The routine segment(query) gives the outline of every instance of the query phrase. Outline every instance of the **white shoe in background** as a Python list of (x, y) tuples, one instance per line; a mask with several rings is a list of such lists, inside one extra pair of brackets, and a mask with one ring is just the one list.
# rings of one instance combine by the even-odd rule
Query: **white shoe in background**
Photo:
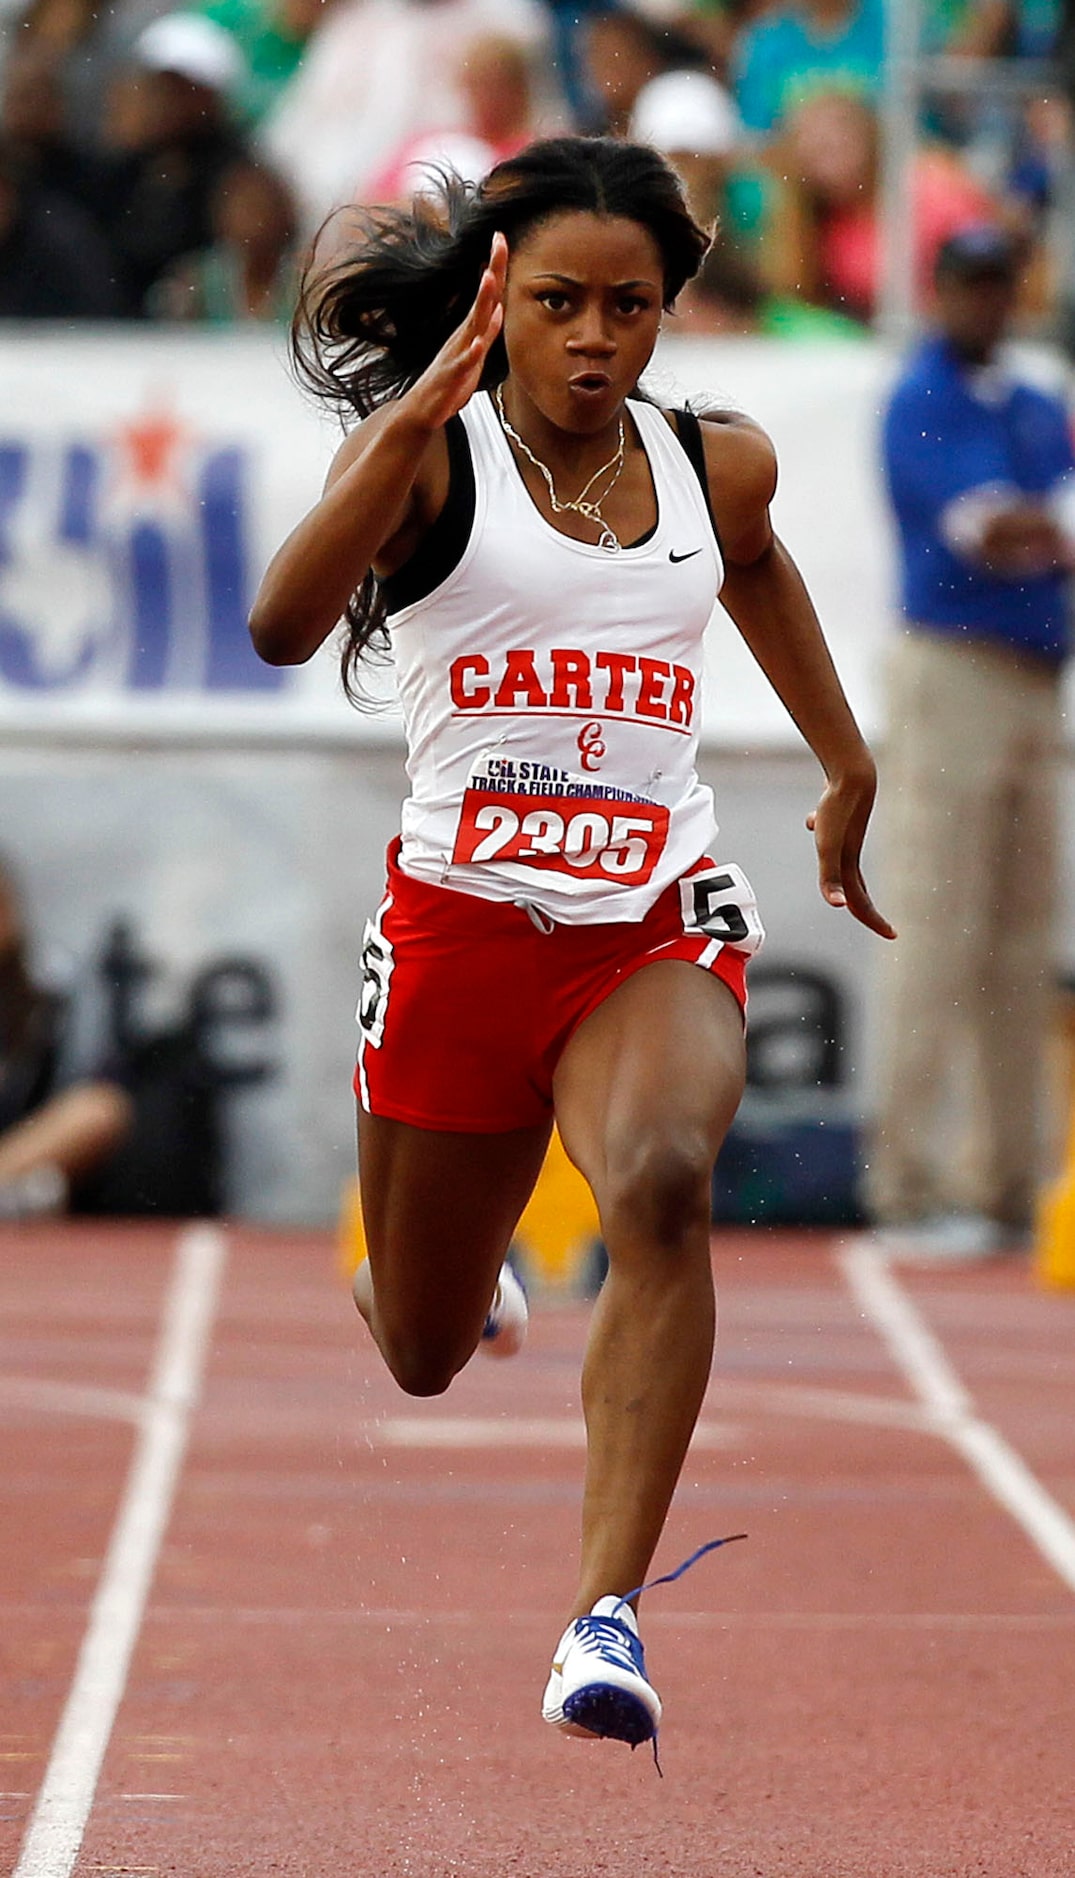
[(0, 1221), (20, 1221), (57, 1216), (66, 1210), (68, 1199), (68, 1182), (61, 1168), (49, 1162), (33, 1168), (24, 1174), (0, 1185)]
[[(505, 1262), (501, 1268), (495, 1293), (483, 1328), (480, 1349), (492, 1356), (509, 1357), (517, 1354), (525, 1342), (528, 1328), (528, 1305), (523, 1287), (509, 1263)], [(368, 1322), (373, 1300), (373, 1291), (368, 1259), (363, 1259), (356, 1269), (352, 1283), (352, 1294), (358, 1311)]]
[(988, 1216), (976, 1213), (952, 1212), (909, 1222), (880, 1225), (873, 1232), (874, 1241), (890, 1256), (909, 1262), (938, 1265), (968, 1263), (1012, 1254), (1023, 1248), (1024, 1240), (1014, 1229)]
[(517, 1354), (525, 1342), (528, 1328), (528, 1306), (524, 1289), (510, 1264), (506, 1260), (501, 1268), (495, 1293), (482, 1333), (481, 1349), (487, 1354), (499, 1357), (509, 1357)]

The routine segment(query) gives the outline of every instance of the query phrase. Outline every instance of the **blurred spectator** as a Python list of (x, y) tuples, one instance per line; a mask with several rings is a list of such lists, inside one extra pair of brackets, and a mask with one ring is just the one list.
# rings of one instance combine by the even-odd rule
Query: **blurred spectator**
[(242, 56), (224, 29), (195, 13), (173, 13), (152, 23), (135, 42), (130, 73), (111, 91), (108, 135), (113, 146), (103, 213), (107, 233), (117, 257), (126, 310), (133, 318), (146, 315), (151, 289), (181, 258), (214, 245), (212, 202), (222, 175), (245, 153), (245, 143), (230, 116), (229, 95), (241, 78)]
[(65, 1209), (72, 1186), (107, 1159), (118, 1147), (131, 1125), (130, 1099), (116, 1083), (104, 1080), (64, 1083), (61, 1066), (64, 1003), (34, 983), (28, 964), (26, 943), (10, 877), (0, 867), (0, 1218), (11, 1219)]
[(1048, 58), (1056, 45), (1062, 10), (1062, 0), (934, 0), (927, 17), (935, 41), (940, 27), (945, 50), (985, 57), (996, 56)]
[(679, 30), (687, 35), (704, 51), (709, 68), (724, 82), (731, 84), (731, 72), (737, 46), (748, 26), (757, 18), (771, 10), (774, 0), (684, 0), (684, 4), (676, 9), (675, 22)]
[(464, 120), (460, 128), (428, 133), (405, 142), (370, 181), (367, 196), (371, 203), (402, 202), (421, 190), (432, 174), (448, 167), (468, 181), (477, 182), (499, 161), (514, 154), (533, 138), (530, 55), (518, 41), (499, 34), (483, 34), (466, 46), (460, 59), (456, 82), (464, 102)]
[(627, 132), (633, 140), (650, 144), (668, 157), (681, 177), (694, 217), (706, 227), (720, 214), (729, 161), (736, 144), (739, 120), (730, 96), (709, 74), (694, 70), (668, 70), (650, 79), (638, 92)]
[(989, 57), (1001, 54), (1009, 47), (1006, 17), (1014, 10), (1009, 0), (926, 0), (921, 17), (922, 50), (928, 53), (945, 53), (958, 56)]
[(262, 148), (295, 190), (307, 230), (312, 232), (332, 210), (355, 199), (370, 200), (370, 185), (395, 151), (422, 134), (461, 128), (467, 111), (456, 80), (462, 51), (480, 32), (504, 33), (548, 57), (548, 15), (538, 0), (339, 0), (312, 37), (301, 65), (260, 128)]
[[(784, 181), (774, 186), (765, 241), (765, 272), (773, 290), (839, 309), (865, 322), (873, 315), (880, 278), (881, 250), (878, 124), (874, 107), (862, 97), (832, 90), (814, 95), (788, 112), (773, 164), (784, 171)], [(950, 150), (937, 144), (917, 148), (911, 170), (909, 211), (913, 220), (916, 280), (920, 302), (927, 303), (935, 258), (944, 240), (962, 226), (1000, 218), (1000, 206)]]
[(43, 187), (35, 178), (32, 167), (0, 137), (0, 319), (60, 320), (116, 317), (122, 309), (111, 252), (91, 217), (78, 203)]
[(884, 50), (884, 0), (799, 0), (799, 5), (779, 5), (749, 25), (736, 46), (732, 63), (733, 88), (741, 117), (748, 130), (771, 136), (791, 109), (818, 90), (837, 88), (871, 98), (880, 90)]
[[(905, 632), (892, 652), (885, 771), (888, 865), (887, 898), (900, 937), (882, 960), (878, 1116), (870, 1173), (872, 1211), (893, 1246), (935, 1258), (982, 1255), (1019, 1242), (1029, 1229), (1039, 1173), (1040, 1096), (1051, 992), (1061, 668), (1069, 643), (1070, 571), (1075, 563), (1075, 467), (1068, 410), (1061, 401), (1011, 374), (998, 353), (1015, 307), (1020, 256), (1014, 237), (988, 225), (959, 233), (942, 249), (937, 266), (937, 331), (911, 357), (892, 395), (884, 423), (884, 467), (899, 533)], [(966, 1157), (956, 1154), (946, 1126), (954, 1110), (967, 1124)]]
[[(931, 93), (926, 103), (925, 128), (959, 147), (970, 167), (988, 186), (1026, 200), (1033, 195), (1042, 209), (1050, 196), (1053, 181), (1051, 155), (1057, 133), (1065, 146), (1070, 141), (1070, 112), (1059, 98), (1040, 98), (1027, 103), (987, 84), (977, 90)], [(979, 57), (1048, 58), (1058, 46), (1061, 0), (966, 0), (956, 8), (935, 6), (936, 17), (927, 16), (926, 49)]]
[(290, 322), (297, 296), (298, 264), (296, 251), (297, 217), (294, 201), (283, 179), (266, 166), (244, 157), (223, 172), (213, 192), (210, 209), (212, 245), (182, 259), (159, 281), (150, 296), (150, 312), (157, 317), (214, 324)]
[(544, 0), (550, 16), (552, 28), (551, 56), (556, 82), (566, 102), (572, 127), (582, 134), (590, 134), (600, 127), (600, 109), (589, 82), (585, 54), (585, 25), (592, 14), (606, 12), (610, 0)]
[(298, 68), (309, 40), (334, 0), (201, 0), (199, 11), (231, 34), (244, 57), (244, 73), (232, 98), (239, 119), (250, 126), (260, 122)]
[(720, 213), (728, 159), (739, 132), (738, 115), (729, 93), (705, 67), (705, 54), (678, 31), (656, 23), (637, 8), (613, 7), (595, 14), (586, 25), (584, 37), (587, 79), (601, 112), (599, 127), (605, 134), (651, 144), (673, 161), (685, 184), (693, 214), (706, 226)]
[(626, 138), (637, 99), (644, 86), (667, 68), (669, 62), (664, 53), (660, 31), (636, 8), (611, 6), (594, 13), (584, 27), (584, 55), (588, 86), (595, 98), (601, 114), (598, 128), (607, 135)]
[(1066, 175), (1072, 140), (1072, 111), (1066, 99), (1053, 96), (1031, 99), (1024, 107), (1017, 128), (1011, 156), (1003, 178), (1005, 190), (1015, 210), (1020, 214), (1025, 233), (1029, 236), (1038, 231), (1057, 193), (1057, 186)]
[(724, 238), (717, 238), (696, 277), (681, 292), (676, 303), (673, 330), (678, 333), (714, 336), (741, 336), (756, 334), (791, 340), (861, 339), (864, 331), (859, 323), (830, 309), (810, 305), (794, 296), (767, 292), (760, 273), (750, 257)]
[(1070, 265), (1068, 256), (1069, 240), (1062, 231), (1061, 214), (1065, 217), (1073, 141), (1073, 112), (1066, 97), (1035, 97), (1024, 104), (1014, 124), (1001, 177), (1007, 222), (1023, 237), (1030, 259), (1020, 298), (1021, 324), (1051, 323), (1058, 303), (1063, 302), (1065, 274)]
[(31, 46), (47, 53), (56, 65), (63, 101), (64, 133), (80, 150), (91, 151), (100, 146), (103, 103), (111, 83), (129, 59), (135, 39), (151, 20), (172, 10), (175, 0), (30, 0), (12, 34), (13, 49)]
[(39, 41), (17, 42), (10, 50), (0, 75), (0, 127), (9, 150), (21, 159), (26, 177), (57, 194), (76, 194), (81, 189), (88, 158), (74, 146), (66, 131), (58, 57)]

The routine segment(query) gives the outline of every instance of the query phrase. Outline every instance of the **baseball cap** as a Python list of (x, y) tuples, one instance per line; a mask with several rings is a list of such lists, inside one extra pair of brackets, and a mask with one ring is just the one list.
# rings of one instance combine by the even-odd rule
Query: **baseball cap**
[(935, 279), (963, 279), (1010, 278), (1017, 273), (1022, 259), (1022, 247), (1015, 236), (997, 224), (984, 223), (965, 226), (947, 238), (938, 250), (934, 269)]
[(175, 12), (158, 18), (146, 27), (134, 42), (133, 53), (137, 63), (150, 70), (173, 73), (215, 92), (226, 93), (239, 83), (245, 72), (244, 58), (233, 36), (210, 18), (195, 13)]
[(649, 144), (666, 155), (687, 152), (697, 156), (724, 156), (735, 145), (739, 132), (739, 118), (731, 97), (718, 82), (703, 71), (674, 70), (656, 76), (644, 85), (636, 100), (630, 124), (630, 137), (637, 142)]

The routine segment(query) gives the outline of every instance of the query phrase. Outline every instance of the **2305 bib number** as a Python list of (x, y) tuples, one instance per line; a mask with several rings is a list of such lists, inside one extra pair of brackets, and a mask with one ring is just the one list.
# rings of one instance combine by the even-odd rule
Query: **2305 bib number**
[(454, 862), (476, 864), (494, 861), (514, 861), (537, 867), (567, 871), (584, 878), (613, 878), (643, 885), (650, 877), (664, 847), (668, 829), (668, 809), (650, 802), (580, 802), (572, 797), (493, 793), (469, 788), (465, 794), (453, 855)]

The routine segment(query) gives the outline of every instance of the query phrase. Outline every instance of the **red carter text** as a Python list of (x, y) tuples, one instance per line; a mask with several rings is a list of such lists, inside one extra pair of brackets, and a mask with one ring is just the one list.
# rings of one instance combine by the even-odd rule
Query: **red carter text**
[(450, 668), (451, 699), (458, 711), (478, 711), (489, 709), (524, 711), (530, 709), (576, 711), (600, 714), (624, 713), (689, 731), (694, 713), (695, 675), (686, 667), (648, 656), (600, 651), (591, 655), (579, 649), (557, 648), (540, 657), (533, 649), (510, 650), (494, 669), (486, 655), (472, 654), (455, 659)]

